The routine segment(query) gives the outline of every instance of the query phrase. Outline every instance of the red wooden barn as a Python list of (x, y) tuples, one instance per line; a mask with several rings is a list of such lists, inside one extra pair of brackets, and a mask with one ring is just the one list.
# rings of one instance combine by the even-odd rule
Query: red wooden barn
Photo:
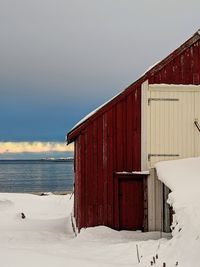
[(198, 130), (200, 115), (200, 30), (193, 35), (193, 36), (177, 49), (150, 69), (144, 75), (115, 97), (80, 121), (68, 134), (67, 139), (68, 143), (75, 142), (75, 186), (74, 213), (76, 224), (79, 230), (84, 227), (103, 225), (116, 229), (143, 230), (169, 230), (169, 210), (165, 202), (168, 191), (158, 180), (155, 172), (154, 165), (157, 161), (188, 157), (200, 155), (200, 134)]

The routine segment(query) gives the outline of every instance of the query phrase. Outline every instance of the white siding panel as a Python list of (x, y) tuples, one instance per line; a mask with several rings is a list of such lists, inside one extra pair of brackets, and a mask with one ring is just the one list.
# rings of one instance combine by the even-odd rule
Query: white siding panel
[(164, 160), (168, 160), (187, 157), (191, 157), (195, 155), (194, 146), (194, 122), (193, 124), (194, 116), (194, 101), (195, 97), (194, 96), (195, 92), (185, 91), (177, 92), (177, 87), (174, 91), (172, 90), (168, 91), (160, 89), (162, 90), (154, 90), (150, 91), (150, 98), (149, 102), (150, 110), (150, 115), (149, 140), (150, 144), (149, 159), (150, 167), (153, 167), (156, 162)]

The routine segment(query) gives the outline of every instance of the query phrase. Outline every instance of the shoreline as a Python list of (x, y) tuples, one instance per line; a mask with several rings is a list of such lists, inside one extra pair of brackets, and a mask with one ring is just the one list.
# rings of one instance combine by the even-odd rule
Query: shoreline
[(28, 162), (46, 162), (50, 163), (48, 162), (54, 163), (61, 162), (65, 163), (63, 162), (74, 162), (74, 159), (72, 158), (68, 159), (0, 159), (0, 163), (6, 163), (11, 162), (9, 163), (16, 162), (20, 163), (23, 162), (21, 163)]
[(74, 192), (72, 191), (57, 191), (53, 192), (0, 192), (0, 194), (31, 194), (41, 196), (47, 196), (52, 194), (55, 195), (66, 195), (71, 194)]

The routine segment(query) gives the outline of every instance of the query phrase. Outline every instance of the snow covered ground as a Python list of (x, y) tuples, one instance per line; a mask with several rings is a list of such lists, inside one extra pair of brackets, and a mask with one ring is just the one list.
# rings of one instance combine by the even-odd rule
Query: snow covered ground
[[(176, 266), (187, 267), (200, 267), (200, 158), (187, 159), (161, 162), (156, 165), (157, 172), (160, 180), (164, 182), (172, 191), (169, 197), (169, 201), (176, 213), (173, 219), (173, 230), (171, 239), (159, 232), (144, 233), (129, 231), (115, 231), (109, 228), (101, 226), (82, 230), (78, 237), (75, 237), (72, 229), (70, 214), (72, 210), (73, 201), (69, 195), (56, 195), (50, 194), (46, 196), (40, 196), (28, 194), (14, 194), (0, 193), (0, 266), (6, 267), (45, 266), (49, 267), (79, 266), (84, 267), (97, 266), (101, 267), (108, 266), (147, 267), (151, 266), (168, 267)], [(27, 217), (22, 219), (22, 212)]]
[[(158, 232), (146, 233), (127, 231), (122, 231), (118, 232), (103, 226), (85, 229), (76, 238), (72, 230), (70, 215), (72, 208), (73, 200), (69, 200), (69, 195), (56, 195), (40, 196), (28, 194), (12, 194), (0, 193), (0, 262), (2, 267), (49, 266), (47, 267), (56, 266), (62, 267), (71, 266), (92, 267), (117, 266), (142, 266), (151, 266), (150, 263), (156, 255), (166, 247), (169, 241)], [(26, 218), (22, 220), (21, 213), (25, 214)], [(138, 250), (140, 263), (138, 263), (137, 246)]]

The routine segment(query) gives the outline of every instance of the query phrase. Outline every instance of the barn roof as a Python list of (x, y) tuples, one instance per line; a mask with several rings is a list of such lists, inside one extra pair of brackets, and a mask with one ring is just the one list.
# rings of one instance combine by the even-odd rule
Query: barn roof
[(85, 127), (92, 121), (97, 117), (104, 113), (110, 107), (118, 102), (124, 97), (129, 94), (129, 92), (133, 90), (136, 87), (140, 85), (146, 80), (148, 79), (156, 73), (160, 71), (160, 70), (177, 56), (200, 39), (200, 28), (196, 33), (179, 47), (171, 53), (165, 58), (159, 62), (158, 62), (146, 70), (146, 72), (137, 80), (120, 93), (109, 100), (105, 103), (100, 106), (96, 109), (91, 112), (82, 119), (68, 132), (67, 137), (67, 142), (68, 144), (74, 141), (76, 138)]

